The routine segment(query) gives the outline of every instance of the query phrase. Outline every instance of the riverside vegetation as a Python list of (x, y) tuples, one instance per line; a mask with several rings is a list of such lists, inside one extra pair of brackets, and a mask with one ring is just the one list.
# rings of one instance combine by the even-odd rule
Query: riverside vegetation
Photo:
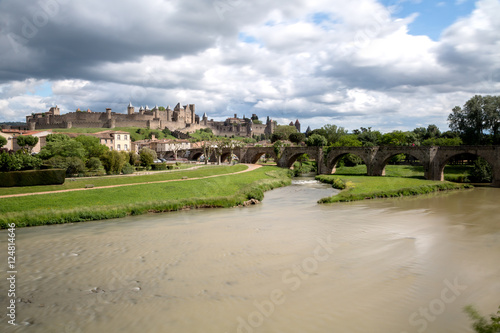
[(361, 165), (354, 167), (339, 167), (334, 175), (319, 175), (315, 178), (322, 182), (330, 184), (335, 188), (343, 191), (336, 195), (331, 197), (320, 199), (318, 203), (324, 203), (345, 202), (369, 199), (408, 196), (424, 194), (440, 191), (464, 189), (474, 187), (471, 185), (437, 181), (432, 181), (423, 179), (423, 171), (422, 167), (408, 166), (398, 166), (388, 165), (386, 168), (386, 177), (377, 177), (363, 176), (366, 172), (366, 166)]
[[(129, 215), (137, 215), (153, 212), (165, 212), (191, 208), (220, 207), (232, 207), (240, 205), (251, 199), (262, 200), (266, 191), (277, 187), (289, 185), (291, 181), (289, 171), (275, 167), (267, 166), (245, 173), (208, 178), (189, 180), (191, 178), (205, 177), (211, 175), (232, 173), (243, 170), (246, 166), (238, 165), (229, 167), (215, 167), (201, 170), (183, 171), (180, 178), (189, 178), (183, 181), (145, 184), (99, 189), (58, 193), (49, 192), (45, 194), (4, 198), (0, 199), (0, 225), (3, 229), (10, 223), (15, 222), (18, 227), (77, 222), (125, 217)], [(53, 187), (45, 187), (51, 191), (55, 191)], [(136, 177), (125, 177), (131, 180)], [(164, 174), (166, 180), (168, 175)]]

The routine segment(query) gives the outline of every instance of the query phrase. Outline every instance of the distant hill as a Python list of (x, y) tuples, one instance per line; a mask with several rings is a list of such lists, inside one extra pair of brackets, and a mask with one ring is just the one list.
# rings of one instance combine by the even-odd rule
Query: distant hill
[(0, 122), (0, 126), (4, 125), (11, 126), (24, 126), (27, 124), (24, 122)]

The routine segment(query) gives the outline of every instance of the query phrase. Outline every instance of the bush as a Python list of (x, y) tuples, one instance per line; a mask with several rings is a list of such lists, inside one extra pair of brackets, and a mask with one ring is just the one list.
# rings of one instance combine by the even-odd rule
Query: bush
[(496, 333), (500, 332), (500, 306), (496, 315), (494, 314), (491, 315), (489, 320), (479, 314), (473, 306), (469, 305), (464, 308), (464, 310), (474, 322), (472, 326), (476, 332), (481, 333)]
[(18, 153), (12, 154), (5, 152), (0, 152), (0, 171), (14, 171), (27, 170), (38, 169), (42, 164), (42, 160), (36, 156), (34, 156), (27, 154)]
[(166, 163), (155, 163), (152, 165), (152, 169), (155, 170), (167, 170), (167, 166)]
[(0, 173), (0, 187), (26, 186), (45, 185), (63, 184), (65, 180), (66, 169), (49, 169), (47, 170), (36, 170), (22, 171), (4, 172)]
[(105, 169), (108, 174), (120, 174), (122, 170), (126, 163), (127, 157), (128, 159), (128, 154), (121, 154), (120, 152), (113, 150), (115, 151), (109, 151), (102, 155), (101, 158), (102, 163)]
[(123, 168), (122, 171), (123, 174), (130, 174), (134, 173), (135, 169), (133, 166), (127, 163)]
[(469, 175), (469, 179), (473, 182), (482, 183), (490, 183), (492, 180), (492, 169), (490, 164), (485, 160), (479, 157), (474, 163), (473, 170), (471, 171)]
[(76, 157), (69, 157), (66, 159), (67, 167), (66, 172), (67, 176), (84, 174), (86, 170), (85, 164), (83, 162), (80, 158)]
[(95, 157), (92, 157), (87, 161), (86, 166), (90, 171), (97, 171), (104, 167), (103, 166), (99, 158)]

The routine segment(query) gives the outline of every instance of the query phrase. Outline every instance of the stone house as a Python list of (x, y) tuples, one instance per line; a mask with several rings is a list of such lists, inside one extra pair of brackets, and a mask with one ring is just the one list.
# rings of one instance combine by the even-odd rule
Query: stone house
[(47, 135), (52, 134), (52, 130), (44, 131), (26, 131), (14, 129), (3, 129), (0, 133), (0, 135), (7, 139), (7, 144), (3, 147), (9, 150), (16, 151), (20, 150), (21, 148), (17, 143), (17, 137), (22, 135), (27, 136), (25, 135), (30, 135), (39, 138), (38, 143), (32, 148), (32, 153), (39, 153), (42, 147), (44, 147), (46, 143), (46, 139)]

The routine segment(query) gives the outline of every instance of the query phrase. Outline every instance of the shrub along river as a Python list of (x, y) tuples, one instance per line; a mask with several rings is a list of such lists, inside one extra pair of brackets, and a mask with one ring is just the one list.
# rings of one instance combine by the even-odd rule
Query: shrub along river
[[(2, 332), (276, 332), (471, 332), (469, 319), (463, 311), (464, 305), (473, 304), (485, 315), (495, 312), (500, 304), (500, 189), (484, 188), (418, 197), (320, 205), (316, 201), (335, 192), (329, 185), (320, 184), (310, 179), (295, 180), (293, 185), (267, 192), (262, 204), (244, 208), (192, 210), (95, 222), (16, 229), (17, 280), (16, 285), (18, 327), (9, 325), (4, 313), (0, 323)], [(6, 251), (8, 236), (6, 230), (0, 232), (0, 247)], [(4, 310), (8, 301), (4, 278), (0, 302)]]

